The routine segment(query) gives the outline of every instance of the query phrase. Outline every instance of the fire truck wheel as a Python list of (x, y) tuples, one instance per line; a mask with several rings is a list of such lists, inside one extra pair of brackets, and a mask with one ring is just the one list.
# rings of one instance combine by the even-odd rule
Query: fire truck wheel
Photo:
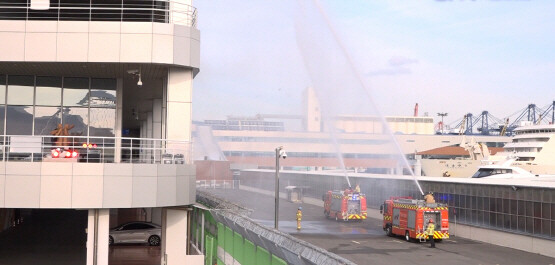
[(392, 228), (391, 226), (387, 226), (386, 229), (386, 235), (391, 237), (392, 235), (393, 237)]
[(411, 242), (410, 234), (409, 231), (406, 231), (405, 234), (405, 239), (407, 242)]

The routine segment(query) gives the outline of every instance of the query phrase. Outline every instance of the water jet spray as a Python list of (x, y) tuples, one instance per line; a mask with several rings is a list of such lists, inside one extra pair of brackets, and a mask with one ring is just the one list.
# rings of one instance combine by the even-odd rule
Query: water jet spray
[[(362, 76), (355, 66), (353, 61), (346, 48), (339, 38), (338, 35), (318, 0), (311, 1), (316, 8), (319, 17), (325, 22), (325, 28), (331, 33), (332, 41), (331, 46), (337, 46), (339, 53), (339, 57), (343, 57), (346, 61), (344, 65), (354, 76), (354, 82), (364, 91), (371, 106), (374, 106), (374, 110), (382, 123), (385, 134), (389, 136), (404, 165), (413, 177), (416, 185), (422, 196), (425, 195), (405, 156), (404, 156), (401, 148), (390, 129), (386, 120), (377, 109), (370, 92)], [(310, 32), (304, 32), (307, 37), (300, 33), (301, 28), (300, 24), (296, 26), (297, 36), (297, 43), (307, 70), (314, 82), (319, 82), (317, 75), (325, 71), (317, 71), (312, 67), (310, 60), (315, 58), (308, 58), (311, 52), (314, 53), (311, 49), (319, 46), (324, 47), (325, 40), (319, 39), (318, 45), (313, 45), (309, 47), (303, 47), (304, 41), (308, 41), (307, 39), (310, 35), (321, 38), (326, 32), (318, 32), (318, 35)], [(318, 64), (319, 70), (328, 70), (327, 74), (336, 73), (335, 69), (329, 69), (323, 68), (340, 65), (340, 59), (329, 55), (326, 56), (331, 57), (327, 63), (322, 63)], [(301, 11), (305, 11), (302, 17), (304, 18), (309, 16), (308, 12), (311, 9), (303, 7), (307, 2), (300, 0), (297, 1)], [(339, 82), (327, 76), (327, 81), (333, 84)], [(345, 170), (345, 166), (342, 165), (345, 172), (345, 176), (350, 187), (350, 182)], [(326, 54), (318, 54), (316, 58), (325, 58)], [(333, 125), (327, 128), (330, 128), (330, 133), (334, 132)], [(332, 138), (337, 145), (337, 140), (332, 133)], [(340, 85), (347, 87), (344, 83)], [(337, 156), (341, 157), (341, 153)], [(340, 158), (340, 162), (343, 160)]]

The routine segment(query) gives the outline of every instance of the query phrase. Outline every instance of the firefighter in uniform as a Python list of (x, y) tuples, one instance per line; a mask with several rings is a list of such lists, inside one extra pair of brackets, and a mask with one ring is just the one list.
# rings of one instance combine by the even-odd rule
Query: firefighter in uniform
[(428, 238), (431, 244), (430, 248), (435, 248), (435, 244), (434, 235), (435, 227), (433, 219), (430, 219), (427, 226), (426, 231), (427, 235), (428, 233)]
[(434, 196), (433, 197), (433, 192), (428, 192), (424, 197), (425, 202), (428, 203), (434, 203), (436, 202)]
[(299, 207), (297, 211), (296, 217), (297, 225), (297, 230), (301, 231), (301, 227), (302, 211), (302, 207)]

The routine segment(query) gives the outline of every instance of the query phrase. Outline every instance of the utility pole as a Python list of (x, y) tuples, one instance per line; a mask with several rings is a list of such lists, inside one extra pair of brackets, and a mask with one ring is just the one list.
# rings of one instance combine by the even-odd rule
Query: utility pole
[(279, 147), (275, 149), (276, 157), (275, 181), (275, 229), (278, 230), (279, 204), (279, 168), (280, 168), (279, 164), (279, 160), (280, 158), (284, 158), (284, 160), (287, 156), (281, 145), (280, 147)]
[(437, 113), (437, 115), (441, 117), (441, 134), (444, 134), (444, 117), (449, 115), (447, 114), (449, 113)]

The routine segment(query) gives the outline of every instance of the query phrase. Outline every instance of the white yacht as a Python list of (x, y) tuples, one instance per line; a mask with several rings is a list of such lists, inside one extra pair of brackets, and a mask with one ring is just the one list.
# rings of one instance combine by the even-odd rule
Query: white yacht
[(490, 179), (495, 178), (495, 179), (506, 178), (531, 178), (539, 176), (535, 175), (523, 169), (518, 167), (512, 166), (515, 160), (513, 159), (509, 159), (502, 163), (483, 165), (479, 167), (477, 172), (472, 175), (472, 178), (486, 178)]
[(555, 124), (543, 125), (524, 124), (514, 130), (515, 135), (512, 139), (512, 142), (508, 143), (504, 146), (504, 151), (498, 153), (494, 156), (490, 156), (490, 161), (503, 161), (508, 159), (514, 157), (514, 161), (511, 162), (510, 166), (521, 168), (534, 175), (538, 175), (555, 174)]

